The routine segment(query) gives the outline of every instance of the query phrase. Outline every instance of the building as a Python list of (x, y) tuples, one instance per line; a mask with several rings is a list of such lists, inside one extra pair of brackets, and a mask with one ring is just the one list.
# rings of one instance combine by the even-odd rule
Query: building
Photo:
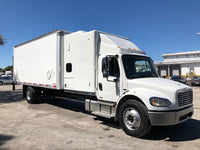
[(175, 75), (178, 76), (186, 77), (191, 76), (200, 76), (200, 51), (192, 51), (188, 52), (175, 53), (167, 54), (163, 54), (162, 56), (164, 59), (164, 61), (156, 61), (155, 64), (158, 74), (162, 77), (171, 77)]

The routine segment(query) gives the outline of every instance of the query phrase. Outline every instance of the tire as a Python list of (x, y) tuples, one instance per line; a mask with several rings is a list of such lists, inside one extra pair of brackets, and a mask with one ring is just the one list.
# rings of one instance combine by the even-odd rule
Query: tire
[(0, 82), (0, 85), (3, 85), (3, 82)]
[(37, 102), (38, 100), (38, 96), (37, 92), (34, 88), (30, 87), (29, 86), (26, 90), (26, 99), (28, 103), (33, 104)]
[(130, 99), (123, 103), (119, 109), (119, 123), (122, 128), (126, 134), (130, 135), (131, 136), (138, 137), (142, 137), (146, 135), (151, 130), (151, 126), (148, 115), (147, 108), (141, 103), (135, 100)]

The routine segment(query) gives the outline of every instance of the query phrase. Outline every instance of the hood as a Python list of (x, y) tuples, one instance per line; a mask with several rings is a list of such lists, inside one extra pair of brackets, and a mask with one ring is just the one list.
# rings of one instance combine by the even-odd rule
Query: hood
[(173, 94), (174, 95), (178, 89), (179, 90), (185, 88), (190, 88), (190, 87), (181, 83), (167, 79), (159, 78), (139, 78), (141, 79), (137, 79), (129, 80), (128, 83), (128, 88), (130, 89), (137, 88), (141, 88), (152, 91), (152, 90), (159, 93), (163, 93), (165, 95)]
[(179, 106), (177, 106), (176, 96), (177, 91), (181, 89), (190, 89), (190, 87), (181, 83), (167, 79), (159, 78), (139, 78), (141, 79), (136, 79), (128, 80), (128, 86), (129, 92), (133, 92), (135, 95), (136, 96), (143, 100), (143, 101), (149, 110), (155, 110), (155, 107), (151, 106), (149, 102), (149, 98), (154, 97), (158, 97), (167, 99), (173, 104), (169, 107), (156, 107), (156, 110), (172, 110)]

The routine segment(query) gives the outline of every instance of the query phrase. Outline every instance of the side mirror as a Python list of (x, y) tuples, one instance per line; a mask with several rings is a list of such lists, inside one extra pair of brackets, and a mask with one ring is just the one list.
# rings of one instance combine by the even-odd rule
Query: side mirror
[(102, 69), (103, 77), (108, 77), (109, 75), (109, 71), (108, 62), (108, 58), (106, 57), (102, 59)]

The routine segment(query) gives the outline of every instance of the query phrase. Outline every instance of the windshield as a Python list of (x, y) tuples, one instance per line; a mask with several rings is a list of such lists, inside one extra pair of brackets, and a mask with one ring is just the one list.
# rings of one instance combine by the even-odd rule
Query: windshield
[(126, 77), (129, 79), (139, 78), (152, 77), (158, 77), (158, 76), (153, 66), (152, 61), (149, 57), (140, 56), (130, 55), (122, 55), (123, 66), (124, 66)]

